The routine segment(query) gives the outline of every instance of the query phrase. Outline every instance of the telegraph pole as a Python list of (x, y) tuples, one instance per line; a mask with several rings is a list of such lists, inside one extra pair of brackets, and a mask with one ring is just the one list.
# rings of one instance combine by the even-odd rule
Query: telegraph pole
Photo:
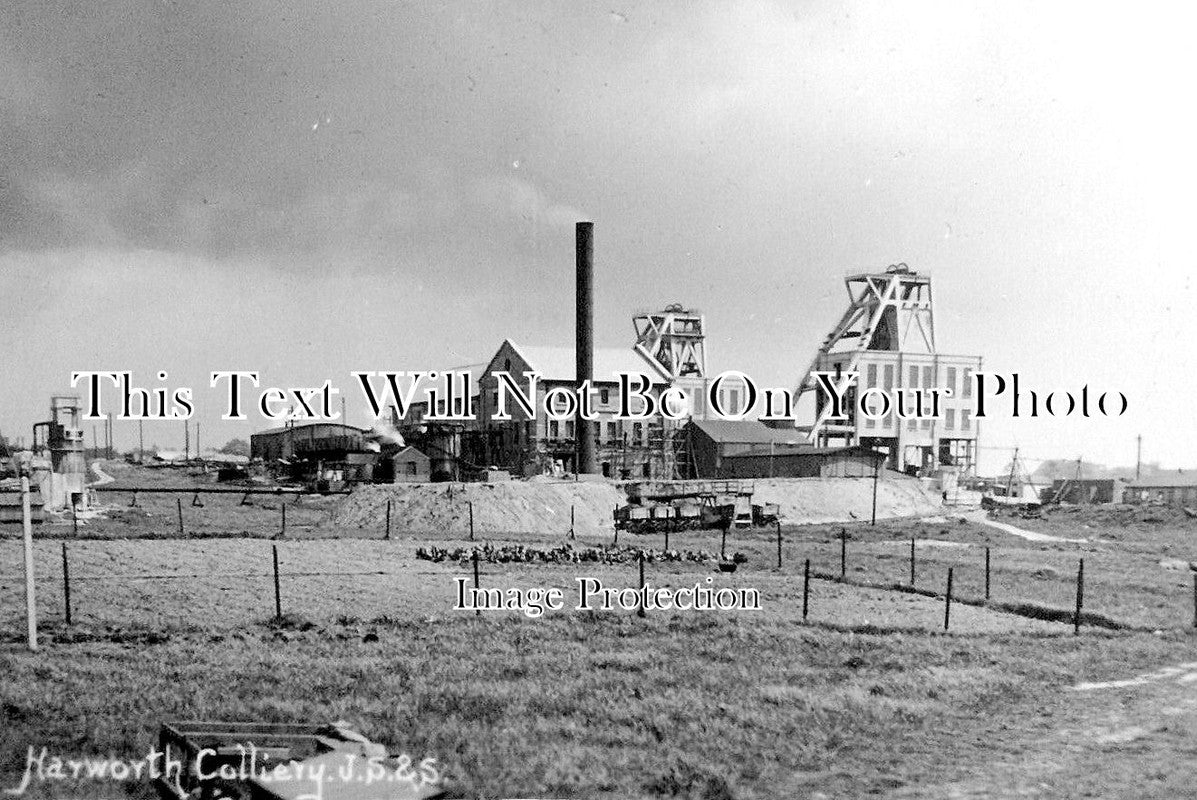
[(36, 612), (34, 558), (32, 535), (29, 474), (31, 469), (28, 461), (22, 461), (20, 468), (20, 483), (22, 506), (23, 545), (24, 555), (26, 608), (27, 620), (27, 646), (30, 651), (38, 651), (37, 620)]
[(1141, 465), (1141, 446), (1142, 436), (1137, 434), (1136, 439), (1137, 444), (1136, 455), (1136, 467), (1135, 478), (1137, 482), (1140, 479)]
[(1006, 496), (1008, 500), (1010, 498), (1018, 457), (1019, 448), (1015, 446), (1013, 453), (1010, 472), (1007, 483), (1006, 490)]

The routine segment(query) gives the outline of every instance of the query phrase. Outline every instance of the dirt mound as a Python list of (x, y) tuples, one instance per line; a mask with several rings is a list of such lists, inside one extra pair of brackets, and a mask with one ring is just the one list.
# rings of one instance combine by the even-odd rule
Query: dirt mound
[(613, 510), (626, 501), (623, 492), (612, 483), (588, 481), (550, 481), (538, 480), (495, 483), (415, 484), (373, 485), (356, 490), (344, 500), (333, 516), (334, 523), (341, 526), (381, 528), (384, 523), (388, 499), (392, 505), (392, 527), (398, 531), (442, 532), (446, 534), (468, 533), (471, 503), (473, 508), (474, 529), (477, 535), (504, 533), (564, 534), (570, 531), (571, 506), (574, 510), (575, 529), (578, 533), (613, 532)]
[(1130, 504), (1095, 504), (1089, 505), (1049, 504), (1042, 507), (1040, 512), (1044, 523), (1097, 528), (1128, 529), (1146, 531), (1161, 527), (1192, 527), (1197, 525), (1197, 520), (1182, 508), (1162, 505)]
[[(811, 524), (871, 519), (873, 483), (872, 478), (803, 478), (799, 479), (754, 479), (753, 504), (774, 503), (779, 505), (782, 524)], [(927, 491), (918, 480), (893, 476), (879, 481), (877, 487), (877, 518), (886, 518), (942, 514), (941, 498)]]

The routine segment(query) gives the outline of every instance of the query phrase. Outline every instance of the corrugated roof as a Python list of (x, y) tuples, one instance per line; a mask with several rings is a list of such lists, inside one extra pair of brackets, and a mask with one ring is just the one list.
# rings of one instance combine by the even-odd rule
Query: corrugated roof
[(1197, 486), (1197, 472), (1183, 472), (1177, 474), (1156, 476), (1128, 482), (1127, 487), (1137, 489), (1166, 488), (1180, 488)]
[(798, 445), (807, 444), (804, 437), (796, 430), (774, 429), (757, 420), (692, 420), (691, 423), (714, 441), (721, 443), (752, 444)]
[(250, 435), (252, 436), (275, 435), (287, 432), (288, 430), (299, 431), (309, 427), (318, 426), (333, 426), (351, 430), (360, 433), (364, 433), (366, 429), (347, 425), (333, 421), (311, 421), (297, 424), (292, 427), (282, 426), (256, 432)]
[[(653, 384), (665, 383), (665, 377), (659, 366), (648, 361), (631, 348), (594, 348), (593, 373), (595, 381), (615, 382), (619, 373), (639, 374), (648, 374)], [(576, 348), (519, 344), (513, 340), (507, 339), (511, 345), (535, 371), (539, 372), (544, 380), (576, 381)]]
[(781, 457), (793, 455), (829, 455), (837, 453), (858, 453), (881, 458), (885, 457), (883, 453), (864, 446), (850, 446), (822, 447), (811, 445), (778, 444), (771, 451), (770, 447), (757, 444), (739, 452), (724, 454), (723, 458), (755, 457), (768, 456)]

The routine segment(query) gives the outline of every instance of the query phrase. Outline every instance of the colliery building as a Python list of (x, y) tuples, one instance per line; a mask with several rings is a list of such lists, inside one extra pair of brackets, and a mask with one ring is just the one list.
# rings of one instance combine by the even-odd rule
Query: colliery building
[(771, 428), (758, 421), (692, 420), (684, 428), (692, 477), (705, 479), (788, 477), (871, 477), (884, 469), (885, 454), (866, 447), (856, 446), (821, 448), (807, 444), (804, 437), (796, 431)]
[(322, 423), (287, 425), (252, 434), (250, 438), (251, 458), (268, 462), (289, 461), (296, 459), (322, 459), (332, 461), (343, 461), (348, 453), (363, 452), (365, 430), (340, 423)]
[[(492, 463), (521, 475), (552, 471), (575, 472), (576, 433), (574, 419), (550, 419), (544, 411), (546, 394), (559, 387), (571, 391), (576, 387), (574, 348), (520, 345), (509, 339), (504, 341), (485, 369), (480, 382), (480, 417), (492, 449)], [(649, 376), (651, 388), (645, 393), (656, 398), (669, 383), (669, 377), (660, 366), (631, 349), (595, 348), (594, 357), (596, 460), (603, 476), (615, 478), (673, 477), (673, 435), (679, 426), (658, 415), (642, 421), (614, 418), (618, 410), (618, 373), (641, 373)], [(537, 415), (532, 420), (509, 398), (506, 404), (511, 421), (493, 420), (499, 404), (499, 386), (494, 371), (505, 371), (516, 377), (529, 370), (541, 374), (532, 403)]]
[[(975, 468), (979, 425), (971, 416), (973, 373), (981, 369), (982, 359), (978, 356), (944, 354), (939, 349), (935, 334), (930, 276), (914, 272), (903, 264), (889, 267), (885, 272), (850, 275), (845, 279), (850, 305), (820, 347), (800, 385), (799, 393), (816, 391), (815, 422), (800, 428), (808, 433), (810, 442), (826, 447), (861, 446), (885, 451), (890, 468), (929, 476), (946, 467), (970, 474)], [(888, 397), (902, 391), (913, 399), (913, 390), (950, 389), (952, 395), (941, 397), (939, 413), (936, 419), (900, 419), (894, 403), (884, 417), (877, 419), (859, 413), (857, 398), (868, 388), (881, 388)], [(845, 398), (847, 418), (832, 418), (832, 405), (817, 383), (814, 372), (838, 372), (837, 391)], [(881, 414), (880, 401), (869, 401), (870, 413)], [(858, 373), (859, 382), (850, 385), (847, 374)], [(926, 416), (930, 413), (929, 396), (924, 391)]]

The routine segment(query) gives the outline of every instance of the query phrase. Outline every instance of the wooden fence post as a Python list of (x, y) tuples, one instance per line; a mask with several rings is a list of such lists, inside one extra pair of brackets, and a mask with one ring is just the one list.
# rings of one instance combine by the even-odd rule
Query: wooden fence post
[(474, 514), (472, 501), (468, 501), (469, 526), (470, 541), (475, 541)]
[(62, 563), (64, 594), (64, 599), (65, 621), (67, 625), (72, 624), (72, 613), (70, 589), (70, 578), (67, 545), (64, 541), (62, 544)]
[(991, 558), (990, 547), (986, 546), (985, 551), (985, 598), (987, 602), (991, 596)]
[(639, 579), (640, 601), (639, 607), (637, 611), (637, 615), (642, 618), (646, 616), (645, 599), (645, 559), (643, 549), (639, 553)]
[(280, 501), (281, 519), (280, 537), (286, 537), (286, 510), (285, 501)]
[(478, 552), (475, 550), (472, 555), (473, 567), (474, 589), (475, 589), (474, 600), (476, 608), (476, 616), (481, 616), (481, 606), (477, 606), (478, 591), (480, 587), (479, 562)]
[(1084, 572), (1084, 558), (1079, 559), (1076, 586), (1076, 598), (1074, 618), (1074, 635), (1079, 635), (1081, 625), (1083, 604)]
[(181, 502), (181, 498), (177, 498), (178, 529), (180, 536), (185, 535), (182, 509)]
[(909, 559), (910, 577), (910, 584), (911, 588), (914, 588), (916, 583), (916, 564), (915, 539), (913, 536), (910, 542), (910, 555)]
[(389, 540), (391, 537), (391, 520), (392, 500), (388, 499), (386, 509), (385, 532), (385, 536), (384, 538)]
[(272, 545), (273, 565), (273, 578), (276, 619), (282, 619), (280, 576), (278, 550), (277, 545)]
[(810, 575), (810, 559), (806, 557), (804, 568), (803, 593), (802, 616), (804, 621), (807, 619), (808, 613), (809, 589)]
[(570, 540), (576, 539), (575, 528), (575, 513), (576, 509), (575, 505), (571, 505), (570, 533)]
[(945, 631), (949, 630), (953, 580), (953, 568), (949, 566), (947, 576), (947, 585), (945, 599), (944, 626)]
[(841, 581), (846, 580), (846, 528), (841, 528), (841, 535), (840, 539), (841, 545), (841, 573), (840, 577)]
[(776, 523), (777, 543), (777, 566), (779, 570), (782, 569), (783, 564), (782, 545), (782, 537), (780, 521), (779, 519)]

